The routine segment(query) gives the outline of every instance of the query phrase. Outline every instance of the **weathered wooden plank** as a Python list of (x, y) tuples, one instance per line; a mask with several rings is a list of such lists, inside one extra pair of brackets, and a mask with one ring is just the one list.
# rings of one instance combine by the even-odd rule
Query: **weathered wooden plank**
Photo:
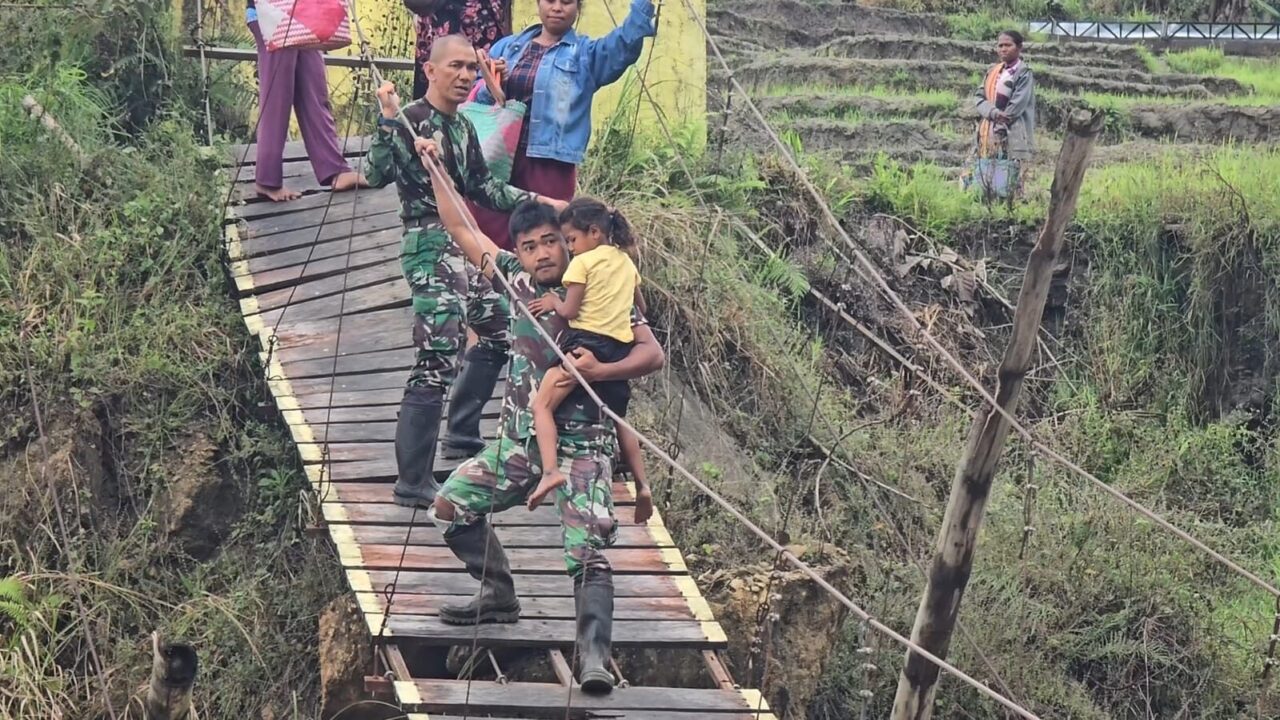
[[(329, 443), (328, 460), (335, 462), (358, 461), (385, 461), (389, 459), (394, 461), (394, 448), (392, 442), (382, 442), (378, 443)], [(324, 459), (320, 443), (316, 442), (309, 443), (298, 443), (299, 453), (305, 463), (319, 463)]]
[[(313, 425), (391, 421), (396, 419), (399, 407), (398, 403), (400, 395), (395, 395), (396, 404), (329, 408), (320, 408), (284, 411), (282, 415), (289, 425), (305, 423)], [(501, 396), (495, 396), (482, 408), (482, 418), (496, 419), (501, 411)], [(449, 405), (445, 404), (445, 418), (447, 422)]]
[[(231, 145), (223, 159), (224, 167), (246, 166), (246, 169), (251, 171), (256, 162), (257, 143)], [(345, 148), (344, 155), (349, 158), (366, 154), (372, 137), (368, 135), (353, 135), (344, 137), (344, 142), (340, 144), (340, 148)], [(303, 164), (309, 167), (308, 155), (302, 140), (286, 142), (283, 152), (283, 158), (286, 163), (296, 161), (308, 161)]]
[[(710, 607), (704, 607), (705, 613), (697, 614), (683, 597), (664, 597), (660, 598), (621, 598), (614, 601), (614, 620), (647, 620), (656, 622), (673, 621), (705, 621)], [(535, 619), (570, 620), (576, 617), (574, 598), (568, 597), (534, 597), (521, 600), (521, 619)], [(414, 615), (437, 616), (441, 604), (456, 603), (467, 596), (452, 595), (404, 594), (397, 593), (391, 604), (391, 615)], [(358, 601), (367, 612), (385, 612), (387, 605), (385, 595), (381, 593), (359, 593)]]
[[(471, 595), (479, 588), (478, 582), (465, 573), (402, 571), (398, 574), (394, 571), (369, 571), (359, 570), (346, 573), (354, 591), (381, 591), (396, 583), (398, 593)], [(700, 593), (692, 579), (687, 576), (671, 575), (619, 575), (614, 578), (615, 598), (634, 597), (699, 597)], [(573, 581), (567, 574), (551, 575), (512, 573), (516, 591), (522, 597), (574, 597)]]
[[(413, 688), (402, 687), (406, 682), (396, 682), (397, 695), (405, 709), (429, 712), (507, 713), (551, 713), (563, 718), (567, 706), (580, 713), (619, 711), (673, 711), (716, 716), (741, 713), (767, 707), (761, 700), (758, 691), (636, 686), (616, 689), (608, 694), (587, 694), (555, 684), (476, 682), (454, 680), (420, 680), (412, 681)], [(419, 702), (413, 702), (415, 691)], [(540, 714), (535, 717), (551, 717)]]
[[(483, 646), (551, 648), (574, 644), (576, 636), (576, 620), (523, 619), (513, 624), (484, 624), (477, 626), (457, 626), (444, 623), (434, 616), (392, 615), (387, 623), (387, 636), (398, 638), (411, 637), (427, 645), (448, 645), (476, 641)], [(694, 621), (676, 621), (656, 622), (644, 620), (614, 620), (612, 642), (614, 648), (627, 647), (719, 649), (728, 646), (719, 624)], [(382, 626), (380, 616), (375, 626)], [(367, 620), (375, 616), (366, 614)]]
[(372, 311), (410, 305), (410, 291), (404, 280), (394, 275), (393, 279), (365, 287), (348, 289), (347, 293), (339, 293), (311, 300), (292, 303), (285, 307), (245, 317), (246, 324), (251, 330), (257, 327), (282, 327), (298, 322), (336, 318), (340, 313), (344, 320), (344, 332), (352, 317)]
[[(338, 358), (338, 362), (335, 368), (332, 358), (325, 358), (284, 363), (280, 366), (279, 375), (295, 380), (336, 375), (364, 374), (396, 370), (403, 370), (402, 379), (407, 379), (407, 371), (412, 365), (415, 359), (415, 354), (412, 348), (404, 348), (351, 355)], [(362, 404), (385, 404), (388, 402), (379, 400)], [(399, 402), (399, 395), (389, 402)]]
[(411, 346), (413, 311), (409, 306), (375, 311), (362, 314), (359, 322), (343, 323), (342, 336), (338, 337), (338, 322), (336, 318), (294, 323), (276, 330), (275, 356), (282, 363), (300, 360), (332, 357), (335, 351), (341, 356), (381, 350), (390, 350)]
[(313, 227), (323, 224), (344, 224), (354, 217), (361, 217), (400, 208), (400, 202), (393, 187), (376, 190), (365, 190), (358, 193), (342, 193), (322, 192), (304, 196), (297, 200), (281, 203), (260, 202), (232, 207), (231, 216), (250, 224), (251, 236), (258, 237), (266, 234), (304, 227)]
[[(326, 440), (331, 443), (389, 442), (394, 440), (396, 423), (392, 421), (383, 421), (379, 422), (349, 423), (333, 423), (328, 425), (312, 424), (307, 429), (307, 433), (317, 441)], [(481, 418), (480, 431), (483, 437), (496, 437), (497, 415), (492, 415), (488, 418)], [(305, 437), (299, 437), (298, 426), (290, 426), (294, 433), (295, 439), (304, 442), (309, 440)]]
[[(271, 234), (257, 233), (252, 225), (242, 223), (239, 227), (239, 237), (228, 246), (229, 256), (233, 261), (309, 247), (314, 244), (336, 244), (328, 255), (341, 254), (351, 248), (361, 248), (361, 237), (390, 229), (401, 230), (403, 225), (396, 211), (383, 211), (340, 223), (332, 223), (321, 226), (309, 225)], [(354, 241), (348, 248), (348, 241)]]
[[(271, 283), (279, 282), (282, 278), (250, 276), (244, 280), (253, 283), (252, 294), (241, 299), (242, 315), (252, 315), (278, 309), (288, 304), (299, 304), (320, 298), (329, 297), (402, 278), (398, 263), (399, 241), (393, 244), (360, 251), (349, 256), (342, 256), (315, 261), (305, 266), (292, 267), (278, 271), (295, 276), (278, 289), (270, 290)], [(362, 256), (359, 262), (346, 266), (346, 257)], [(408, 286), (404, 285), (404, 297), (409, 297)]]
[[(295, 162), (284, 162), (284, 185), (293, 191), (305, 194), (324, 191), (328, 186), (322, 185), (310, 167), (310, 163)], [(242, 202), (261, 202), (256, 190), (256, 165), (243, 168), (232, 195)], [(363, 154), (348, 158), (348, 162), (353, 170), (359, 173), (366, 173), (366, 166)], [(350, 192), (370, 192), (372, 188), (359, 188)], [(358, 147), (353, 143), (351, 147)]]
[[(409, 545), (443, 547), (445, 543), (440, 530), (433, 525), (396, 526), (350, 525), (350, 530), (355, 542), (362, 544), (379, 544), (402, 545), (407, 541)], [(494, 529), (505, 548), (541, 548), (558, 549), (563, 547), (562, 532), (557, 526), (510, 527), (505, 526)], [(659, 533), (662, 537), (655, 537), (648, 527), (631, 524), (621, 524), (615, 548), (672, 547), (671, 537), (663, 531)]]
[[(349, 569), (382, 570), (393, 570), (398, 567), (426, 572), (441, 571), (465, 572), (464, 567), (449, 548), (432, 546), (371, 545), (361, 544), (358, 557), (342, 557), (343, 566)], [(644, 574), (649, 575), (668, 574), (674, 572), (664, 559), (663, 552), (655, 548), (611, 549), (605, 552), (615, 574)], [(542, 548), (508, 548), (507, 553), (513, 572), (553, 574), (565, 573), (564, 552), (555, 552)]]
[[(338, 408), (378, 404), (399, 404), (404, 392), (403, 378), (407, 378), (407, 372), (399, 374), (402, 379), (401, 386), (381, 389), (356, 391), (338, 391), (331, 394), (326, 392), (309, 394), (298, 396), (291, 395), (275, 396), (276, 405), (283, 410)], [(331, 367), (332, 359), (312, 361), (316, 364), (324, 363), (326, 367)], [(343, 362), (347, 358), (339, 358), (339, 366)], [(350, 356), (354, 359), (360, 356)]]
[[(329, 496), (329, 502), (339, 502), (350, 505), (375, 503), (387, 505), (390, 501), (387, 491), (389, 486), (388, 482), (351, 481), (335, 482), (335, 493)], [(609, 482), (610, 488), (615, 506), (621, 507), (634, 505), (634, 495), (632, 490), (627, 484), (620, 482)], [(504, 512), (509, 513), (529, 512), (518, 507)], [(551, 499), (543, 501), (550, 506)], [(353, 463), (343, 463), (344, 468)]]
[[(389, 485), (386, 490), (388, 500), (386, 504), (372, 503), (358, 503), (348, 504), (333, 502), (322, 502), (321, 507), (326, 521), (330, 524), (362, 524), (407, 526), (412, 522), (425, 526), (430, 524), (425, 508), (419, 508), (415, 516), (413, 508), (403, 507), (390, 503), (391, 489)], [(520, 508), (491, 515), (489, 520), (496, 526), (550, 526), (559, 527), (560, 523), (554, 508), (547, 503), (532, 511)], [(340, 484), (334, 483), (330, 488), (336, 488)]]
[[(282, 408), (288, 403), (283, 402), (285, 398), (292, 397), (300, 399), (306, 396), (321, 394), (326, 395), (333, 394), (337, 403), (336, 396), (343, 394), (355, 394), (398, 389), (403, 393), (409, 374), (403, 371), (388, 371), (357, 374), (339, 375), (332, 377), (299, 378), (295, 380), (286, 379), (284, 375), (273, 376), (267, 381)], [(326, 357), (310, 359), (316, 362), (332, 362), (333, 355)], [(397, 348), (387, 352), (413, 352), (411, 347)], [(359, 358), (359, 353), (339, 357), (340, 364), (344, 358)], [(327, 398), (320, 398), (325, 403), (329, 402)]]
[[(360, 236), (354, 239), (348, 252), (347, 243), (329, 242), (303, 246), (276, 254), (262, 255), (233, 262), (230, 269), (242, 294), (264, 295), (279, 288), (302, 284), (314, 280), (373, 267), (378, 270), (364, 273), (368, 278), (361, 283), (354, 277), (348, 279), (347, 288), (379, 282), (401, 275), (398, 260), (400, 253), (400, 235), (394, 228)], [(322, 294), (330, 294), (342, 291), (340, 276), (335, 287)], [(259, 297), (258, 302), (264, 307), (272, 306), (270, 297)], [(282, 304), (286, 298), (282, 298), (275, 304)]]

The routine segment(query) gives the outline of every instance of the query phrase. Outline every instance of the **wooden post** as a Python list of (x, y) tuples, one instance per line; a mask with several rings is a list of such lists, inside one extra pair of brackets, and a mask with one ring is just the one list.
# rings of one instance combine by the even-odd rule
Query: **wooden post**
[[(996, 467), (1009, 427), (1007, 418), (985, 403), (974, 417), (963, 458), (959, 463), (911, 637), (914, 642), (945, 660), (959, 611), (960, 603), (970, 575), (977, 540)], [(1071, 117), (1054, 176), (1047, 220), (1029, 259), (1014, 316), (1012, 335), (999, 368), (995, 397), (1001, 408), (1010, 414), (1015, 413), (1022, 383), (1031, 363), (1054, 267), (1065, 243), (1065, 231), (1072, 217), (1093, 143), (1103, 126), (1103, 114), (1078, 112)], [(927, 659), (910, 652), (900, 676), (892, 714), (893, 720), (927, 720), (931, 715), (939, 668)]]
[(153, 652), (153, 667), (144, 704), (144, 720), (195, 720), (192, 708), (192, 692), (198, 665), (196, 652), (190, 645), (175, 643), (162, 643), (159, 632), (152, 632)]

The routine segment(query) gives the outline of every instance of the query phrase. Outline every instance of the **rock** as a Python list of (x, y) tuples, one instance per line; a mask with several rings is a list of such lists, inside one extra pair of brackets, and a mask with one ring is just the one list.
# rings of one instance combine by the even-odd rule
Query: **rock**
[(371, 698), (364, 690), (364, 676), (374, 670), (373, 654), (366, 628), (353, 595), (343, 594), (330, 603), (321, 614), (319, 621), (318, 643), (321, 689), (321, 719), (328, 720), (342, 711), (342, 720), (369, 720), (386, 717), (383, 706), (368, 705), (346, 709), (354, 703)]
[[(808, 576), (785, 563), (775, 570), (771, 552), (767, 561), (730, 571), (735, 576), (727, 582), (714, 583), (707, 596), (729, 639), (729, 657), (735, 679), (745, 685), (757, 685), (762, 674), (759, 664), (764, 660), (766, 649), (770, 661), (763, 690), (775, 715), (780, 718), (804, 717), (828, 661), (835, 655), (833, 646), (841, 639), (839, 630), (848, 610)], [(804, 560), (826, 580), (837, 587), (846, 587), (851, 584), (853, 564), (845, 552), (829, 544), (794, 544), (787, 547), (788, 551)], [(771, 599), (769, 615), (778, 618), (771, 632), (758, 624), (758, 613), (762, 602)], [(757, 634), (763, 638), (761, 654), (753, 656), (750, 649)]]
[(202, 560), (210, 558), (230, 532), (242, 510), (242, 497), (235, 483), (225, 480), (215, 471), (214, 464), (217, 448), (205, 434), (197, 433), (180, 442), (179, 451), (169, 464), (173, 469), (168, 484), (159, 495), (156, 515), (165, 536), (193, 558)]

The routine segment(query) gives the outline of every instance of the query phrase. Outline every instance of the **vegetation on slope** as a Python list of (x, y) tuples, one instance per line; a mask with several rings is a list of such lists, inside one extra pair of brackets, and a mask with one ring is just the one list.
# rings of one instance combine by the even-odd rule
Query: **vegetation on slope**
[[(122, 713), (150, 672), (150, 631), (193, 642), (201, 656), (197, 706), (205, 717), (259, 717), (265, 709), (311, 716), (315, 697), (315, 614), (338, 587), (329, 553), (302, 536), (305, 481), (271, 408), (258, 407), (265, 394), (253, 339), (246, 336), (225, 283), (219, 240), (223, 191), (215, 160), (198, 146), (199, 68), (177, 58), (172, 20), (152, 3), (123, 0), (88, 9), (66, 6), (0, 14), (0, 31), (9, 41), (0, 68), (0, 396), (0, 718), (93, 718)], [(79, 145), (86, 166), (24, 113), (20, 99), (32, 94)], [(38, 397), (47, 444), (39, 444), (34, 397)]]
[[(644, 267), (658, 324), (690, 393), (715, 409), (760, 479), (751, 486), (711, 465), (700, 468), (767, 528), (809, 545), (834, 542), (857, 564), (848, 592), (904, 633), (910, 627), (923, 581), (916, 561), (928, 557), (967, 426), (967, 414), (947, 404), (806, 295), (811, 286), (835, 298), (972, 406), (976, 397), (897, 325), (867, 285), (832, 254), (832, 235), (790, 173), (757, 146), (750, 156), (678, 139), (674, 149), (661, 137), (646, 151), (603, 148), (585, 176), (589, 190), (620, 199), (645, 232)], [(1270, 272), (1277, 256), (1280, 154), (1226, 146), (1191, 160), (1171, 147), (1140, 160), (1118, 160), (1089, 170), (1070, 240), (1073, 253), (1065, 326), (1029, 380), (1024, 411), (1037, 434), (1099, 476), (1268, 578), (1280, 570), (1276, 533), (1280, 466), (1274, 441), (1274, 375), (1269, 350), (1280, 337)], [(954, 661), (1046, 716), (1092, 718), (1271, 716), (1273, 682), (1259, 679), (1273, 612), (1269, 598), (1072, 475), (1029, 454), (1015, 441), (1004, 460), (962, 617), (974, 644), (955, 639)], [(1048, 172), (1033, 178), (1030, 201), (1013, 212), (986, 208), (937, 167), (880, 160), (868, 172), (813, 157), (806, 168), (854, 235), (872, 248), (883, 246), (883, 225), (903, 229), (903, 251), (879, 257), (885, 274), (923, 320), (990, 383), (1010, 317), (995, 295), (1015, 298), (1026, 256), (1045, 211)], [(836, 656), (826, 664), (820, 693), (802, 713), (818, 718), (886, 717), (902, 659), (900, 648), (847, 621)], [(659, 473), (657, 496), (681, 546), (700, 555), (700, 568), (735, 567), (761, 560), (760, 548), (682, 483)], [(994, 717), (996, 708), (956, 683), (943, 683), (937, 717)], [(942, 282), (955, 273), (941, 258), (949, 252), (971, 267), (981, 262), (988, 284), (971, 303)], [(678, 447), (681, 419), (675, 407), (658, 406), (645, 418)], [(744, 219), (782, 260), (771, 258), (731, 221)], [(837, 462), (827, 463), (821, 448), (840, 444)], [(916, 499), (909, 502), (869, 482), (878, 481)], [(696, 189), (681, 169), (690, 163)], [(786, 692), (772, 686), (775, 705)]]

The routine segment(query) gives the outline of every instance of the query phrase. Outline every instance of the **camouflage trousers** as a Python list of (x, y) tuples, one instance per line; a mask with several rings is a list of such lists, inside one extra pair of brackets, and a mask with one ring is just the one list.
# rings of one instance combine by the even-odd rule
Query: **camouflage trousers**
[(438, 222), (424, 223), (422, 227), (408, 229), (402, 239), (400, 260), (403, 274), (410, 287), (414, 312), (413, 341), (417, 355), (407, 383), (411, 387), (437, 387), (448, 390), (458, 372), (458, 355), (465, 341), (464, 324), (476, 332), (479, 344), (506, 355), (510, 346), (508, 338), (509, 306), (506, 298), (493, 288), (488, 278), (467, 262), (461, 251)]
[[(562, 446), (559, 457), (561, 471), (569, 480), (555, 491), (553, 498), (560, 525), (566, 568), (570, 576), (577, 577), (586, 571), (611, 573), (611, 567), (602, 550), (615, 542), (618, 532), (611, 490), (612, 460), (607, 453)], [(457, 508), (449, 532), (478, 522), (485, 516), (523, 504), (527, 495), (540, 481), (542, 470), (535, 439), (520, 440), (501, 437), (492, 441), (478, 454), (458, 467), (449, 477), (438, 494)]]

